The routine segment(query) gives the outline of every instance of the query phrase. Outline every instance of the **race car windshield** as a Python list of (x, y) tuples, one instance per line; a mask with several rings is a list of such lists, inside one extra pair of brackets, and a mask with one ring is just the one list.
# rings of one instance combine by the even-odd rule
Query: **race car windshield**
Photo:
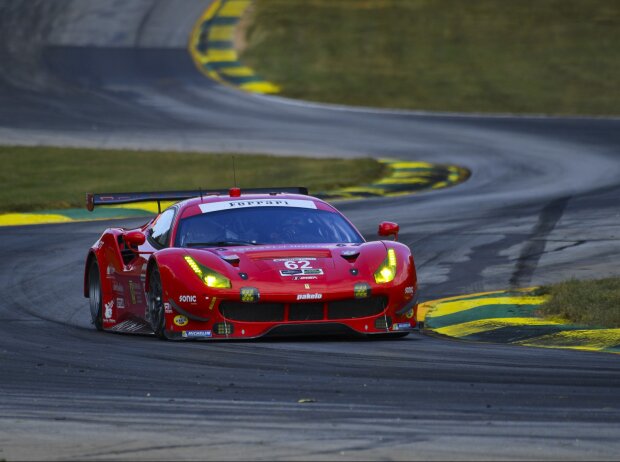
[(341, 216), (337, 213), (323, 210), (291, 207), (250, 207), (239, 209), (206, 213), (182, 219), (179, 223), (175, 241), (176, 247), (202, 247), (248, 245), (301, 243), (360, 243), (364, 240), (355, 229)]

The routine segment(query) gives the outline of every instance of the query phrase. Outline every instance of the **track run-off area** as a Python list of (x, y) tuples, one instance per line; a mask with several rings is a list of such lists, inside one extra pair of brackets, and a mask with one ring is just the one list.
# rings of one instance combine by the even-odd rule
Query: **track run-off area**
[[(85, 252), (107, 225), (140, 225), (142, 218), (0, 228), (0, 459), (418, 459), (620, 459), (620, 360), (614, 354), (471, 342), (418, 334), (394, 341), (370, 341), (339, 338), (242, 342), (162, 342), (153, 338), (97, 333), (90, 324), (87, 301), (81, 296)], [(198, 71), (187, 50), (191, 30), (210, 5), (208, 0), (187, 0), (123, 2), (16, 0), (0, 3), (0, 137), (2, 143), (287, 154), (323, 157), (375, 156), (397, 160), (463, 166), (471, 171), (471, 178), (457, 186), (411, 195), (343, 201), (337, 206), (371, 240), (380, 220), (399, 222), (400, 238), (415, 254), (422, 301), (474, 293), (525, 288), (566, 279), (604, 277), (617, 271), (620, 254), (620, 119), (562, 118), (434, 114), (327, 106), (247, 93), (211, 81)], [(127, 175), (140, 175), (139, 166), (128, 166)]]

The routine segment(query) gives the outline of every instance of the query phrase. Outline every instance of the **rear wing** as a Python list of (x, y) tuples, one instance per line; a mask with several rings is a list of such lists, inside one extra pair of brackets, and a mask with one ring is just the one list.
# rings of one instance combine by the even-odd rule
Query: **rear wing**
[[(215, 195), (225, 195), (229, 194), (229, 189), (222, 189), (220, 190), (201, 190), (179, 191), (143, 192), (117, 193), (87, 193), (86, 198), (86, 206), (87, 210), (92, 212), (96, 206), (122, 204), (142, 202), (152, 202), (156, 201), (159, 206), (161, 201), (179, 201), (195, 197)], [(304, 187), (271, 187), (269, 188), (250, 188), (242, 190), (242, 194), (270, 194), (287, 193), (308, 195), (308, 189)]]

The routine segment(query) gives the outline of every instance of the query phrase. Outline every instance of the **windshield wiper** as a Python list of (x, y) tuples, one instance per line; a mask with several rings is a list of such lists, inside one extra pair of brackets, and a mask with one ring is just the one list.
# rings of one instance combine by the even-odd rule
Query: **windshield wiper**
[(259, 245), (262, 245), (259, 243), (249, 241), (233, 240), (228, 241), (204, 242), (189, 242), (185, 244), (185, 247), (212, 247), (233, 246)]

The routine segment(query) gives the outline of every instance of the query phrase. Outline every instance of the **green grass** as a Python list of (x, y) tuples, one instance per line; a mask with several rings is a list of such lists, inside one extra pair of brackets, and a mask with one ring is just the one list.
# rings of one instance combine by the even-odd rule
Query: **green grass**
[[(0, 212), (16, 212), (85, 206), (85, 192), (106, 192), (151, 191), (177, 189), (199, 189), (227, 188), (233, 186), (232, 154), (211, 154), (37, 147), (0, 147), (0, 181), (2, 185), (0, 192)], [(346, 186), (367, 183), (382, 176), (385, 166), (372, 159), (322, 159), (243, 154), (236, 156), (237, 183), (240, 187), (307, 186), (311, 193)]]
[(569, 114), (620, 114), (620, 0), (258, 0), (246, 31), (247, 44), (241, 58), (265, 78), (282, 86), (284, 96), (310, 100), (358, 105), (429, 110)]
[(614, 277), (598, 280), (580, 281), (574, 279), (554, 285), (543, 287), (543, 293), (549, 293), (551, 296), (550, 300), (541, 306), (541, 312), (548, 316), (558, 316), (569, 320), (573, 323), (613, 328), (620, 328), (620, 277)]

